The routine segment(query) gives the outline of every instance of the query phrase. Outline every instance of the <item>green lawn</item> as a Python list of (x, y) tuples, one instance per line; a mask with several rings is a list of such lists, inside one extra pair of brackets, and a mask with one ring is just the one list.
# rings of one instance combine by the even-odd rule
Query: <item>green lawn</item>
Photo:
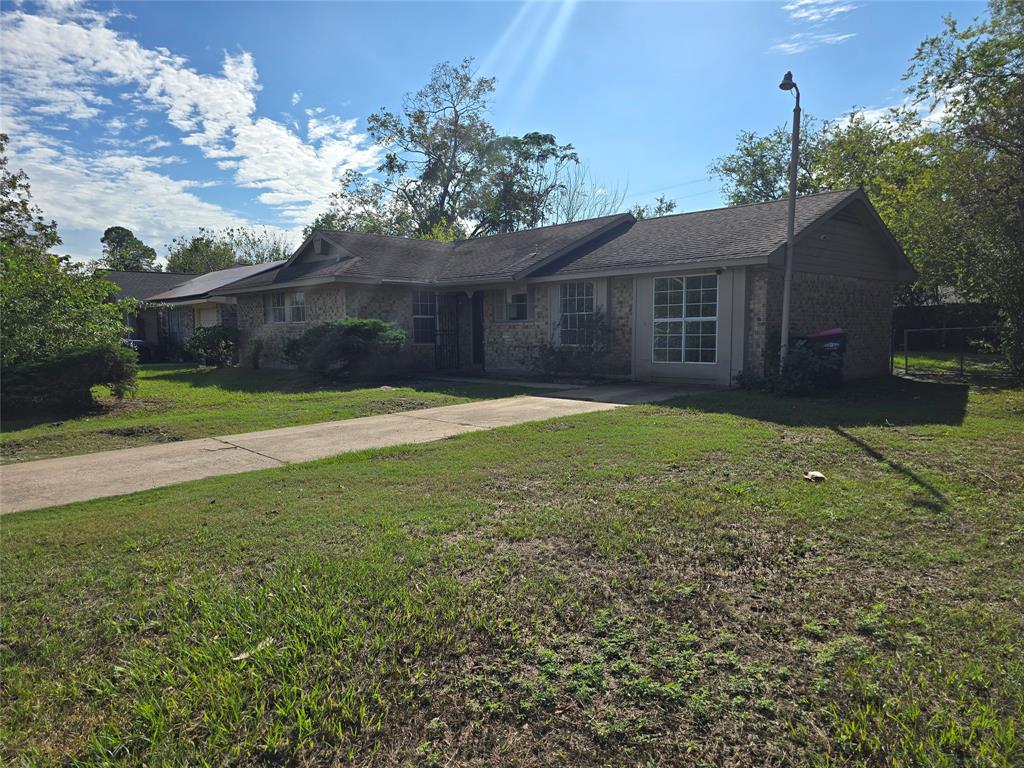
[(194, 438), (221, 435), (387, 413), (466, 402), (470, 400), (539, 391), (500, 386), (429, 382), (414, 382), (404, 386), (339, 387), (325, 384), (323, 380), (295, 371), (234, 368), (223, 369), (176, 365), (146, 366), (140, 370), (137, 398), (120, 403), (98, 392), (100, 407), (93, 413), (71, 417), (57, 415), (29, 420), (4, 419), (0, 436), (0, 450), (5, 463), (115, 449)]
[[(381, 450), (3, 518), (0, 753), (14, 765), (623, 765), (1018, 766), (1024, 764), (1024, 391), (896, 380), (856, 388), (830, 399), (780, 399), (756, 393), (726, 392), (461, 436), (432, 444)], [(820, 485), (801, 479), (811, 468), (827, 475)]]
[[(960, 374), (960, 353), (935, 351), (933, 352), (915, 352), (906, 357), (900, 351), (895, 354), (895, 366), (898, 372), (902, 372), (909, 367), (909, 373), (921, 372), (925, 373)], [(1006, 372), (1006, 359), (1000, 354), (965, 352), (964, 357), (964, 368), (965, 374), (983, 375), (988, 374), (1002, 374)]]

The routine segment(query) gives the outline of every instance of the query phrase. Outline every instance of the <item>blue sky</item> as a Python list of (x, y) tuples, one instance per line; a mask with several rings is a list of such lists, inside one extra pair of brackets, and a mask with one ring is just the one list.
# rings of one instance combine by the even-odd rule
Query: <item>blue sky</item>
[(665, 194), (687, 211), (720, 205), (719, 183), (706, 175), (710, 161), (732, 148), (739, 130), (763, 131), (788, 121), (793, 101), (776, 87), (783, 72), (792, 68), (808, 112), (819, 118), (839, 117), (853, 108), (877, 110), (903, 102), (906, 63), (923, 37), (940, 31), (946, 13), (965, 21), (985, 12), (982, 3), (864, 2), (857, 0), (791, 0), (787, 2), (653, 3), (576, 2), (490, 3), (166, 2), (91, 4), (57, 0), (44, 4), (3, 4), (1, 121), (14, 165), (29, 172), (36, 201), (59, 223), (65, 251), (83, 260), (100, 255), (99, 236), (107, 225), (125, 225), (163, 253), (163, 244), (200, 226), (258, 225), (286, 231), (298, 242), (297, 231), (321, 209), (345, 169), (372, 171), (382, 151), (365, 134), (366, 116), (381, 106), (399, 108), (402, 95), (423, 85), (436, 62), (474, 56), (481, 73), (498, 77), (492, 120), (500, 133), (549, 132), (574, 145), (595, 179), (611, 187), (627, 188), (627, 205)]

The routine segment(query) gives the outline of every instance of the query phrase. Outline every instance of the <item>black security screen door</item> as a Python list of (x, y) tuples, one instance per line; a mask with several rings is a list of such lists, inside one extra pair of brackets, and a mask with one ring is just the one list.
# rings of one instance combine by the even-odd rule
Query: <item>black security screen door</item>
[(437, 329), (435, 345), (435, 367), (439, 370), (459, 369), (459, 339), (457, 295), (442, 295), (438, 297), (437, 318)]
[(474, 365), (484, 366), (485, 362), (484, 327), (484, 292), (478, 291), (472, 295), (472, 339), (473, 361)]

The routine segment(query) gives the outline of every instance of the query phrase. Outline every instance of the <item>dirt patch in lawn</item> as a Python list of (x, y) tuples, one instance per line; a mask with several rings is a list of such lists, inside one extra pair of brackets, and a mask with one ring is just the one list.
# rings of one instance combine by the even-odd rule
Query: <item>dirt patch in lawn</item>
[(41, 435), (37, 437), (21, 440), (8, 440), (0, 444), (3, 464), (30, 461), (51, 456), (53, 443), (58, 442), (63, 445), (80, 445), (81, 449), (71, 453), (87, 453), (128, 448), (179, 441), (184, 438), (172, 430), (158, 425), (142, 425), (82, 431), (68, 435)]

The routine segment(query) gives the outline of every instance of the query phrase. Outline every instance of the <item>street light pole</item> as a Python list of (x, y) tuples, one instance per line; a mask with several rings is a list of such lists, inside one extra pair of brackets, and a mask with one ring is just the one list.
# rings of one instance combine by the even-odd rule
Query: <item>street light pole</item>
[(791, 285), (794, 256), (794, 243), (800, 125), (801, 114), (799, 89), (793, 79), (792, 74), (788, 70), (779, 86), (783, 90), (793, 90), (795, 94), (795, 104), (793, 112), (793, 119), (788, 208), (786, 253), (785, 257), (781, 327), (781, 337), (779, 366), (780, 370), (784, 367), (789, 347)]

